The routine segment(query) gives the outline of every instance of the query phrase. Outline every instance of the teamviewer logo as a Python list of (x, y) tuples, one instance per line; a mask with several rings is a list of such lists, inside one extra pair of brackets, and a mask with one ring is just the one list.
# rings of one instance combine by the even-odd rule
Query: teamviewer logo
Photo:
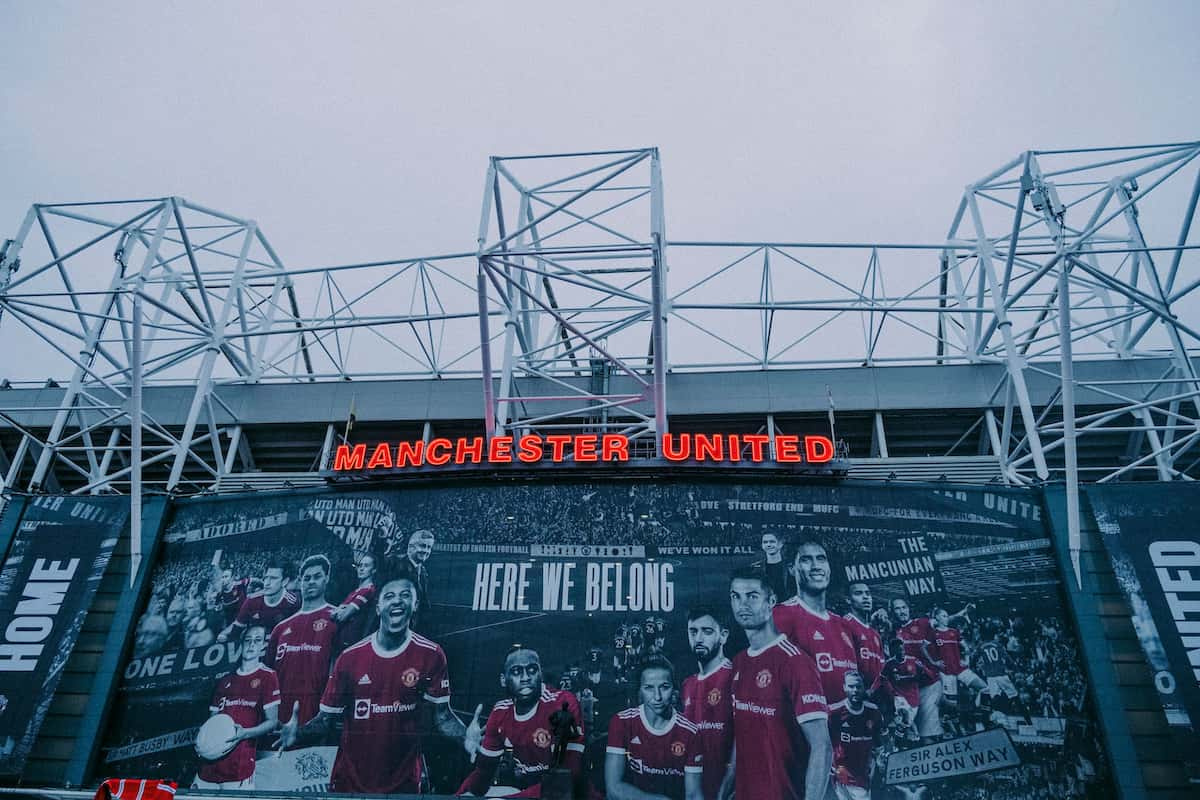
[(354, 719), (368, 719), (370, 716), (371, 708), (370, 699), (358, 699), (355, 701), (354, 712)]
[(816, 663), (817, 667), (820, 672), (832, 672), (834, 666), (832, 656), (826, 652), (820, 652), (816, 654)]

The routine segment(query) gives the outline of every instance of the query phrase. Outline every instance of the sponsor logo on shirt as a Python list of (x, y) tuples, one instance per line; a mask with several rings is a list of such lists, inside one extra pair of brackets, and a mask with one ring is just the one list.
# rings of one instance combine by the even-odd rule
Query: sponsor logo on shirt
[(370, 699), (365, 698), (355, 700), (354, 715), (354, 719), (366, 719), (370, 717), (371, 707)]
[(369, 719), (372, 715), (385, 714), (406, 713), (416, 711), (417, 703), (404, 703), (397, 701), (385, 704), (374, 703), (367, 698), (360, 698), (355, 700), (355, 706), (354, 715), (355, 719)]
[(703, 721), (697, 724), (700, 730), (716, 730), (721, 731), (725, 729), (725, 723), (722, 721)]
[(641, 742), (640, 738), (636, 735), (630, 740), (630, 744), (641, 744)]
[(276, 659), (282, 659), (287, 653), (298, 653), (303, 652), (320, 654), (324, 652), (324, 648), (320, 645), (308, 643), (292, 644), (281, 642), (277, 648)]
[(818, 703), (825, 704), (826, 700), (825, 696), (821, 694), (804, 694), (802, 697), (802, 702), (807, 703)]
[(826, 652), (820, 652), (816, 654), (816, 664), (819, 671), (824, 672), (832, 672), (834, 667), (832, 656)]
[(825, 637), (821, 633), (820, 631), (814, 631), (812, 637), (814, 641), (823, 641)]
[(740, 701), (734, 698), (734, 706), (736, 710), (772, 717), (776, 715), (778, 709), (773, 707), (767, 707), (759, 705), (755, 703)]
[(770, 670), (763, 669), (756, 676), (755, 683), (760, 688), (766, 688), (771, 683), (772, 677)]
[(256, 700), (240, 698), (222, 698), (220, 705), (222, 709), (233, 706), (252, 708), (257, 707), (258, 704)]
[(371, 685), (371, 680), (368, 674), (365, 674), (359, 679), (358, 684), (361, 685)]

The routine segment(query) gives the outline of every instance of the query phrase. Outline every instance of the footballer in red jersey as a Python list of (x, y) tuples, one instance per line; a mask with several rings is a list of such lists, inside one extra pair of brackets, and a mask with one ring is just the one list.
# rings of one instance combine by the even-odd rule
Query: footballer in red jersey
[(409, 622), (418, 601), (416, 586), (408, 576), (390, 580), (381, 586), (377, 607), (380, 624), (375, 634), (344, 651), (337, 659), (321, 700), (318, 716), (301, 728), (295, 718), (282, 727), (279, 743), (283, 748), (320, 741), (328, 734), (335, 719), (342, 718), (342, 731), (330, 781), (331, 792), (366, 794), (419, 793), (423, 776), (422, 749), (422, 703), (429, 702), (436, 708), (434, 724), (439, 734), (462, 741), (466, 728), (450, 709), (450, 687), (446, 658), (440, 646), (410, 630)]
[(246, 626), (253, 624), (261, 625), (269, 632), (281, 621), (299, 609), (299, 601), (291, 592), (286, 591), (287, 569), (281, 560), (274, 560), (268, 563), (263, 576), (263, 589), (261, 593), (249, 596), (242, 604), (233, 623), (220, 632), (217, 638), (217, 642), (224, 642), (232, 637), (236, 638)]
[(681, 690), (682, 713), (696, 725), (699, 731), (703, 761), (702, 789), (705, 800), (716, 800), (725, 777), (733, 745), (732, 662), (724, 656), (724, 647), (728, 639), (729, 629), (715, 609), (704, 605), (689, 610), (687, 623), (688, 639), (699, 666), (699, 673), (685, 678)]
[(671, 664), (660, 656), (653, 656), (642, 663), (634, 673), (641, 702), (639, 706), (619, 712), (610, 720), (605, 763), (605, 785), (608, 796), (613, 798), (634, 797), (667, 798), (671, 800), (702, 800), (702, 753), (697, 725), (675, 711), (672, 704), (675, 693), (674, 673)]
[(938, 674), (922, 660), (906, 654), (903, 640), (895, 639), (890, 642), (888, 651), (889, 657), (871, 690), (876, 696), (889, 699), (893, 704), (895, 713), (900, 717), (904, 728), (911, 728), (917, 719), (921, 701), (921, 690), (932, 682), (938, 683)]
[(858, 669), (857, 654), (849, 627), (843, 618), (827, 609), (826, 595), (831, 576), (831, 566), (824, 546), (816, 541), (810, 540), (798, 544), (792, 566), (792, 571), (798, 585), (798, 595), (776, 605), (772, 611), (775, 628), (812, 658), (820, 675), (824, 694), (829, 703), (837, 702), (843, 699), (843, 677), (847, 671)]
[(304, 561), (300, 570), (301, 609), (279, 623), (272, 631), (267, 652), (267, 661), (278, 674), (281, 696), (280, 723), (287, 723), (295, 713), (299, 715), (299, 724), (304, 725), (318, 713), (319, 700), (328, 680), (337, 626), (331, 615), (335, 608), (324, 600), (330, 571), (330, 562), (324, 555), (313, 555)]
[(833, 776), (835, 800), (869, 800), (873, 749), (880, 743), (881, 734), (885, 726), (877, 706), (866, 701), (866, 687), (863, 676), (854, 670), (844, 676), (844, 692), (846, 699), (830, 707), (829, 728), (833, 751)]
[(764, 572), (748, 568), (736, 571), (731, 578), (730, 594), (733, 616), (746, 633), (750, 647), (733, 658), (734, 754), (735, 767), (734, 790), (736, 797), (787, 800), (824, 798), (830, 787), (832, 753), (827, 724), (828, 711), (821, 680), (813, 660), (775, 628), (771, 613), (775, 598)]
[[(942, 735), (944, 731), (940, 717), (940, 705), (943, 695), (941, 672), (944, 665), (932, 651), (934, 628), (929, 617), (912, 618), (908, 602), (900, 597), (891, 602), (892, 614), (897, 626), (895, 636), (903, 642), (906, 655), (916, 658), (926, 668), (919, 679), (920, 689), (920, 700), (917, 715), (917, 726), (919, 734), (927, 743)], [(973, 606), (969, 605), (960, 612), (947, 616), (947, 621), (965, 616)]]
[(482, 730), (477, 722), (483, 706), (476, 709), (475, 717), (468, 726), (464, 745), (475, 758), (475, 767), (459, 788), (458, 794), (487, 795), (492, 786), (501, 757), (509, 751), (513, 762), (513, 792), (491, 796), (514, 797), (540, 797), (540, 780), (550, 770), (555, 742), (551, 718), (565, 703), (580, 733), (566, 744), (563, 766), (570, 771), (573, 781), (578, 781), (582, 772), (582, 757), (584, 752), (583, 721), (578, 701), (571, 692), (544, 685), (540, 657), (536, 651), (516, 645), (507, 654), (501, 679), (509, 696), (495, 704)]
[(338, 649), (342, 649), (368, 635), (370, 624), (373, 618), (370, 609), (376, 594), (376, 558), (367, 552), (357, 556), (354, 563), (358, 584), (334, 611), (333, 618), (339, 624)]
[(280, 694), (275, 672), (261, 664), (266, 634), (261, 626), (250, 626), (243, 637), (241, 667), (218, 681), (210, 706), (211, 715), (224, 714), (232, 718), (235, 724), (234, 735), (229, 741), (237, 742), (230, 752), (216, 761), (203, 762), (192, 785), (196, 788), (253, 790), (256, 754), (254, 740), (274, 730), (278, 724), (277, 714), (280, 702)]
[(871, 623), (873, 599), (869, 586), (863, 582), (854, 582), (849, 585), (847, 592), (847, 599), (850, 609), (843, 617), (857, 652), (858, 670), (868, 686), (872, 685), (880, 673), (884, 659), (883, 640), (881, 634)]
[(224, 566), (221, 570), (220, 581), (220, 587), (217, 598), (222, 616), (222, 625), (227, 626), (232, 624), (248, 594), (246, 588), (249, 581), (245, 579), (235, 581), (232, 569)]

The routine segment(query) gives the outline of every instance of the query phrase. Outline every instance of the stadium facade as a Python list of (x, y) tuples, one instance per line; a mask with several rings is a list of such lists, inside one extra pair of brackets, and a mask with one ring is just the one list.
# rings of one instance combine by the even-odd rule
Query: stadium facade
[[(684, 730), (705, 723), (688, 715), (689, 606), (717, 606), (730, 633), (725, 654), (745, 673), (758, 635), (729, 616), (729, 569), (764, 561), (771, 536), (788, 552), (810, 536), (823, 542), (827, 566), (782, 573), (774, 624), (816, 668), (826, 711), (791, 709), (835, 721), (856, 671), (883, 712), (862, 788), (871, 797), (1043, 796), (1190, 797), (1196, 685), (1189, 625), (1192, 483), (1200, 475), (1196, 208), (1200, 142), (1094, 149), (1027, 151), (966, 187), (940, 243), (709, 242), (670, 239), (659, 151), (649, 149), (490, 159), (478, 232), (462, 253), (317, 267), (284, 264), (257, 223), (179, 198), (35, 205), (0, 253), (0, 548), (9, 554), (0, 583), (0, 618), (9, 634), (3, 659), (35, 665), (0, 691), (0, 788), (63, 795), (114, 774), (173, 779), (204, 794), (252, 776), (258, 791), (440, 792), (541, 778), (511, 742), (498, 767), (487, 760), (490, 718), (474, 768), (446, 736), (409, 732), (406, 700), (326, 687), (304, 693), (284, 666), (290, 645), (348, 676), (358, 640), (390, 625), (379, 597), (338, 615), (325, 644), (287, 640), (286, 625), (263, 624), (264, 668), (308, 723), (327, 706), (350, 711), (340, 733), (316, 734), (269, 762), (266, 739), (203, 760), (196, 738), (224, 681), (249, 669), (241, 603), (277, 595), (266, 579), (277, 560), (297, 614), (350, 605), (364, 558), (408, 573), (419, 601), (404, 624), (443, 661), (413, 670), (448, 682), (454, 695), (420, 683), (431, 710), (505, 707), (494, 682), (510, 643), (538, 648), (545, 676), (582, 703), (577, 786), (602, 790), (607, 757), (619, 752), (634, 785), (677, 754), (635, 753), (637, 692), (640, 659), (662, 655), (675, 665)], [(848, 589), (868, 586), (879, 630), (908, 649), (880, 680), (853, 651), (845, 660), (801, 639), (826, 629), (788, 617), (806, 599), (852, 615)], [(41, 582), (69, 583), (60, 605), (78, 612), (68, 625), (20, 609), (39, 579), (34, 561), (93, 565), (88, 575), (40, 574)], [(410, 774), (374, 776), (360, 738), (391, 734)], [(442, 442), (468, 450), (459, 463), (400, 466), (404, 452)], [(946, 630), (962, 638), (949, 667), (904, 633), (912, 620), (932, 648)], [(314, 555), (326, 558), (320, 597), (303, 595), (302, 578)], [(835, 782), (858, 785), (854, 756), (834, 746)], [(540, 456), (499, 463), (490, 447), (525, 442)], [(703, 436), (709, 459), (663, 445)], [(428, 565), (410, 552), (432, 532)], [(939, 679), (900, 675), (910, 661)], [(987, 766), (954, 760), (975, 747)], [(802, 774), (806, 755), (778, 757)], [(336, 458), (360, 447), (364, 463)], [(610, 439), (626, 457), (605, 457)]]

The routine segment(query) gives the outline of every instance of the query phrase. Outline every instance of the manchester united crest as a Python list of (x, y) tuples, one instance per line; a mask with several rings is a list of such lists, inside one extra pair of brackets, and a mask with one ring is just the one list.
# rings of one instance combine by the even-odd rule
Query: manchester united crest
[(760, 688), (766, 688), (771, 683), (772, 677), (770, 670), (763, 669), (756, 676), (756, 685)]
[(418, 683), (420, 676), (419, 671), (415, 668), (410, 667), (403, 672), (401, 676), (401, 680), (404, 686), (410, 688), (414, 687)]
[(319, 632), (325, 629), (330, 624), (328, 620), (324, 619), (318, 619), (313, 622), (313, 629), (315, 632)]
[(673, 755), (677, 757), (682, 757), (685, 753), (685, 746), (683, 742), (677, 741), (671, 743), (670, 748)]
[(534, 731), (532, 737), (533, 741), (536, 746), (544, 749), (549, 747), (551, 743), (551, 735), (545, 728), (539, 728)]
[(261, 679), (255, 677), (250, 683), (251, 689), (258, 689), (261, 684)]
[(722, 694), (719, 688), (714, 687), (707, 693), (706, 698), (707, 703), (711, 706), (715, 706), (719, 704), (722, 698)]

